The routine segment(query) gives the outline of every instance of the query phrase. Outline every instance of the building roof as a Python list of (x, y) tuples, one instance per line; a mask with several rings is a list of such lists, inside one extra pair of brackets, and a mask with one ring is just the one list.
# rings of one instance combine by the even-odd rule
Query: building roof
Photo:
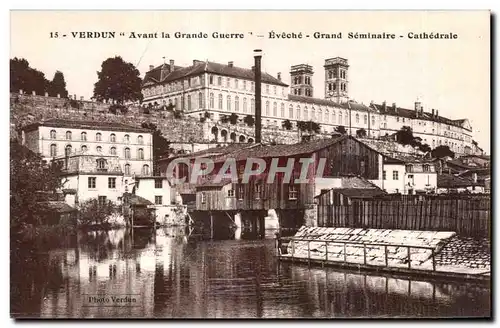
[(343, 103), (338, 103), (330, 100), (305, 96), (298, 95), (288, 94), (288, 100), (293, 101), (308, 103), (315, 105), (335, 107), (349, 110), (349, 109), (358, 111), (373, 112), (376, 110), (368, 106), (352, 101), (347, 102)]
[(384, 104), (378, 104), (372, 103), (370, 106), (378, 111), (382, 115), (387, 115), (396, 116), (413, 119), (418, 119), (432, 121), (463, 127), (463, 125), (468, 119), (462, 119), (452, 120), (448, 118), (442, 116), (434, 115), (428, 112), (424, 112), (419, 113), (417, 118), (416, 111), (413, 109), (409, 109), (396, 106), (396, 107), (386, 104), (384, 110)]
[(388, 156), (389, 155), (384, 155), (384, 164), (404, 164), (423, 163), (434, 164), (434, 160), (432, 159), (415, 156), (414, 156), (407, 154), (395, 154)]
[(134, 194), (128, 193), (124, 193), (123, 196), (124, 200), (125, 198), (129, 204), (135, 206), (143, 206), (154, 205), (152, 202), (140, 196)]
[(338, 193), (351, 198), (369, 198), (386, 195), (387, 193), (380, 189), (376, 188), (335, 188), (330, 190), (333, 192)]
[(125, 132), (153, 133), (150, 129), (141, 128), (134, 126), (115, 122), (97, 121), (71, 120), (55, 118), (27, 125), (22, 129), (26, 131), (31, 131), (35, 130), (40, 126), (52, 127), (59, 128), (69, 128), (91, 130), (120, 131)]
[(45, 202), (40, 202), (36, 203), (40, 206), (40, 210), (44, 212), (48, 212), (63, 213), (73, 212), (77, 210), (76, 208), (72, 207), (65, 202), (63, 201), (43, 201)]
[(230, 179), (221, 179), (221, 181), (217, 182), (216, 182), (211, 179), (206, 179), (208, 180), (205, 180), (196, 185), (196, 189), (207, 187), (209, 188), (213, 187), (216, 188), (220, 188), (224, 186), (232, 183), (232, 180)]
[[(166, 64), (161, 65), (146, 73), (143, 82), (151, 81), (158, 83), (162, 83), (169, 82), (204, 73), (212, 73), (218, 75), (234, 77), (249, 80), (254, 80), (254, 70), (212, 62), (195, 61), (193, 65), (186, 67), (175, 66), (174, 71), (170, 72), (170, 66)], [(262, 72), (261, 77), (261, 82), (288, 87), (288, 85), (267, 73)], [(162, 66), (164, 70), (164, 76), (162, 76)]]
[(458, 177), (452, 174), (438, 174), (437, 177), (437, 187), (440, 188), (462, 188), (466, 187), (479, 185), (479, 183), (473, 181), (472, 179), (464, 177)]

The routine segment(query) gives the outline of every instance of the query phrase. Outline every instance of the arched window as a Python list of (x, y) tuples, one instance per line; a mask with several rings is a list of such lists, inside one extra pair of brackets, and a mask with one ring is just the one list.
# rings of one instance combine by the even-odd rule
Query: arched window
[(307, 107), (305, 107), (304, 110), (304, 118), (302, 118), (306, 121), (307, 121), (309, 116), (309, 112)]
[(210, 93), (210, 108), (212, 108), (213, 110), (214, 106), (214, 94), (212, 93)]
[(349, 118), (346, 112), (345, 119), (345, 124), (346, 126), (349, 125)]
[(229, 94), (227, 97), (227, 110), (230, 111), (231, 111), (231, 97)]
[(101, 158), (96, 160), (97, 164), (97, 169), (100, 170), (104, 170), (106, 165), (106, 161), (105, 160)]
[(330, 109), (326, 108), (325, 117), (325, 122), (328, 123), (329, 123), (330, 119), (330, 115), (329, 110)]
[(101, 146), (97, 146), (96, 149), (97, 152), (100, 153), (102, 152), (102, 147)]
[(293, 119), (293, 106), (291, 103), (289, 106), (289, 118), (292, 119)]
[(318, 109), (318, 122), (321, 122), (323, 119), (322, 110), (320, 109), (322, 108)]
[(314, 107), (313, 107), (311, 111), (311, 120), (315, 121), (317, 119), (316, 115), (316, 111)]
[(339, 112), (339, 122), (338, 120), (339, 124), (342, 124), (342, 114), (343, 113)]
[(137, 138), (138, 145), (139, 144), (143, 144), (143, 136), (141, 135), (140, 134)]
[(87, 139), (87, 133), (85, 132), (81, 132), (81, 141), (86, 141)]
[(332, 123), (335, 124), (336, 122), (336, 114), (334, 109), (331, 114), (332, 116)]
[(254, 114), (255, 112), (255, 101), (252, 97), (251, 102), (251, 113)]
[(368, 123), (368, 118), (366, 114), (364, 116), (364, 124), (367, 125)]
[(149, 165), (145, 164), (144, 166), (143, 164), (142, 171), (142, 175), (149, 175)]
[(110, 142), (114, 142), (112, 143), (116, 142), (116, 136), (113, 132), (110, 136)]
[(129, 143), (130, 141), (130, 136), (127, 134), (125, 134), (124, 137), (124, 141), (125, 143)]
[(82, 145), (81, 147), (81, 151), (84, 152), (88, 151), (87, 150), (87, 146), (86, 145)]
[(278, 103), (274, 102), (273, 107), (273, 116), (276, 117), (277, 115), (277, 104)]
[(124, 169), (124, 174), (126, 175), (130, 175), (130, 164), (125, 164)]
[(300, 120), (301, 117), (300, 112), (300, 107), (301, 106), (297, 105), (296, 110), (296, 119), (299, 120)]
[(65, 155), (68, 156), (70, 155), (72, 151), (72, 147), (71, 145), (67, 145), (65, 148)]
[(110, 150), (110, 154), (112, 155), (116, 155), (116, 147), (111, 147)]
[(198, 108), (201, 109), (203, 108), (203, 96), (202, 92), (199, 92), (198, 95)]
[(218, 100), (218, 109), (222, 109), (223, 107), (223, 96), (220, 94), (219, 93)]
[(56, 139), (56, 130), (51, 130), (50, 133), (50, 139)]
[(359, 123), (359, 114), (356, 114), (355, 117), (356, 123)]
[(239, 97), (237, 96), (235, 96), (235, 111), (238, 112), (239, 110)]
[(97, 132), (99, 133), (96, 133), (95, 141), (96, 140), (97, 141), (101, 141), (102, 140), (102, 136), (101, 133)]
[(280, 110), (280, 117), (283, 117), (281, 118), (285, 117), (285, 107), (284, 103), (281, 103)]
[(137, 152), (137, 158), (141, 160), (145, 159), (144, 158), (144, 150), (141, 148), (139, 148)]
[(66, 140), (71, 140), (72, 138), (72, 132), (70, 131), (66, 131)]
[(245, 96), (243, 99), (243, 113), (247, 113), (247, 99)]
[(51, 144), (50, 147), (50, 156), (53, 157), (57, 156), (57, 145), (55, 144)]
[(269, 116), (270, 112), (269, 105), (270, 107), (269, 101), (266, 101), (265, 110), (265, 115), (268, 116)]
[(130, 159), (131, 157), (130, 153), (130, 149), (129, 148), (125, 148), (124, 151), (124, 155), (125, 159)]

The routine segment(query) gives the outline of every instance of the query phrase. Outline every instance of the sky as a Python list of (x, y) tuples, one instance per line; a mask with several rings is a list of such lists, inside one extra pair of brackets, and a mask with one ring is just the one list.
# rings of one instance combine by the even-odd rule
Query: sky
[[(69, 93), (90, 99), (100, 66), (105, 59), (118, 55), (138, 68), (142, 78), (150, 65), (158, 66), (164, 61), (175, 60), (175, 65), (190, 66), (193, 60), (207, 60), (223, 63), (233, 61), (235, 66), (249, 68), (253, 65), (253, 49), (263, 49), (262, 70), (275, 76), (280, 72), (285, 83), (290, 83), (290, 66), (305, 63), (314, 67), (313, 84), (315, 97), (324, 98), (324, 59), (340, 56), (349, 60), (349, 95), (351, 99), (367, 104), (371, 101), (393, 103), (411, 109), (418, 98), (426, 111), (437, 109), (440, 115), (454, 119), (469, 118), (473, 128), (473, 137), (486, 152), (490, 153), (490, 14), (486, 11), (415, 11), (411, 12), (381, 11), (250, 11), (94, 11), (12, 11), (11, 18), (10, 56), (26, 58), (32, 67), (44, 72), (50, 80), (57, 69), (64, 73)], [(455, 33), (459, 38), (450, 40), (422, 39), (408, 39), (409, 33)], [(115, 39), (104, 38), (96, 39), (74, 38), (71, 32), (101, 32), (116, 31)], [(397, 39), (348, 39), (349, 33), (394, 33)], [(174, 38), (174, 32), (187, 33), (207, 33), (209, 38), (199, 39)], [(225, 33), (244, 33), (244, 39), (221, 39), (212, 37), (212, 32)], [(269, 38), (271, 31), (278, 33), (302, 33), (302, 38)], [(342, 34), (342, 39), (314, 39), (314, 32)], [(131, 33), (157, 33), (158, 38), (142, 39), (129, 38)], [(161, 32), (170, 34), (170, 38), (161, 38)], [(59, 38), (51, 38), (51, 33), (58, 33)]]

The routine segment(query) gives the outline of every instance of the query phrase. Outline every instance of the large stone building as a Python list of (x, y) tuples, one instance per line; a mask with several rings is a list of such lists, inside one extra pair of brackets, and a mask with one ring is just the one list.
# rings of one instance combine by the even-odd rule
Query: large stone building
[[(284, 121), (289, 120), (295, 129), (298, 121), (315, 121), (320, 123), (323, 131), (329, 133), (341, 125), (352, 135), (356, 135), (358, 130), (364, 130), (369, 138), (377, 138), (392, 134), (404, 126), (411, 127), (415, 136), (419, 137), (431, 147), (446, 145), (453, 151), (459, 154), (467, 154), (473, 151), (472, 129), (467, 119), (451, 119), (440, 116), (438, 110), (425, 111), (421, 103), (417, 101), (412, 109), (398, 107), (395, 103), (390, 105), (386, 103), (365, 105), (349, 100), (348, 73), (349, 66), (347, 59), (337, 57), (324, 60), (324, 81), (325, 99), (315, 98), (312, 82), (314, 72), (310, 65), (303, 64), (291, 66), (291, 85), (286, 84), (281, 78), (281, 72), (274, 77), (267, 73), (262, 73), (262, 125), (281, 128)], [(169, 106), (190, 116), (203, 118), (207, 112), (209, 117), (216, 121), (223, 116), (234, 113), (238, 115), (241, 122), (246, 115), (255, 114), (254, 86), (254, 70), (235, 66), (232, 61), (226, 64), (194, 60), (192, 65), (187, 67), (176, 66), (171, 59), (169, 64), (165, 63), (157, 67), (151, 66), (144, 79), (142, 92), (144, 97), (143, 107)]]
[(40, 154), (45, 160), (49, 161), (59, 156), (71, 156), (82, 153), (100, 156), (116, 156), (121, 170), (125, 176), (140, 175), (151, 175), (153, 167), (152, 133), (150, 130), (118, 123), (94, 121), (75, 121), (59, 119), (52, 119), (25, 126), (22, 131), (22, 143), (33, 151)]

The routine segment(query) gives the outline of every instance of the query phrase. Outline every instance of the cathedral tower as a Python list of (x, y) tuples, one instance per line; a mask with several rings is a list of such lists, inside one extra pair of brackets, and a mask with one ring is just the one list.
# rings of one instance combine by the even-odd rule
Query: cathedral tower
[(339, 57), (327, 59), (326, 58), (324, 67), (325, 69), (325, 99), (327, 99), (339, 103), (343, 103), (349, 101), (348, 92), (348, 77), (347, 73), (349, 65), (347, 59)]
[(313, 71), (312, 66), (305, 64), (295, 65), (291, 66), (291, 72), (290, 70), (291, 78), (291, 88), (290, 92), (294, 95), (298, 95), (310, 97), (313, 97), (313, 90), (312, 81)]

